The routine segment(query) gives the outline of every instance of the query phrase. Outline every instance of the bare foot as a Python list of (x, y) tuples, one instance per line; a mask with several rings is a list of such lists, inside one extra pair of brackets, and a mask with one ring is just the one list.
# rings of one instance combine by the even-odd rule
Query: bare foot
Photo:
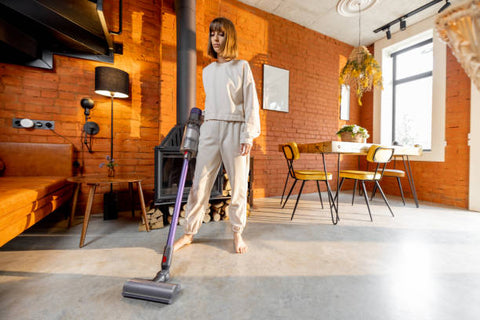
[(247, 252), (248, 248), (248, 247), (244, 241), (241, 234), (237, 232), (234, 232), (234, 242), (235, 252), (238, 253), (243, 254)]
[(175, 252), (182, 248), (183, 247), (192, 243), (193, 239), (193, 235), (191, 234), (185, 234), (176, 241), (175, 242), (173, 247), (174, 251)]

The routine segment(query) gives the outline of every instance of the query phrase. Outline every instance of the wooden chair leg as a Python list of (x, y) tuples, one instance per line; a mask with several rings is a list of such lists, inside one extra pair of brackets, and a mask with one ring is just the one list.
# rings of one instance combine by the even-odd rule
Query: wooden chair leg
[(84, 219), (80, 242), (79, 246), (80, 248), (84, 246), (85, 239), (89, 221), (93, 202), (96, 186), (97, 185), (93, 184), (88, 186), (90, 186), (90, 187), (85, 214)]
[(302, 183), (299, 193), (297, 197), (297, 198), (294, 209), (292, 213), (291, 220), (293, 220), (294, 215), (299, 201), (300, 199), (301, 194), (305, 183), (305, 180), (303, 180)]
[(141, 182), (139, 180), (137, 183), (137, 187), (139, 195), (140, 205), (141, 203), (142, 217), (143, 222), (145, 225), (147, 233), (148, 232), (150, 231), (149, 225), (148, 222), (146, 215), (146, 209), (144, 201), (143, 191), (141, 186)]

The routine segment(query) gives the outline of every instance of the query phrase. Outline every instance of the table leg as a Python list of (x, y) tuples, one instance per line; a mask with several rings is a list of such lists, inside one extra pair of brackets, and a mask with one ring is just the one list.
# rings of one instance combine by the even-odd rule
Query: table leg
[[(407, 174), (407, 176), (409, 183), (410, 189), (414, 198), (415, 203), (417, 208), (419, 208), (419, 204), (416, 191), (412, 173), (409, 159), (408, 155), (404, 156), (402, 156), (405, 170)], [(405, 159), (406, 156), (406, 160)]]
[(142, 219), (145, 225), (147, 232), (149, 232), (150, 231), (148, 221), (146, 215), (146, 210), (144, 200), (143, 192), (140, 181), (138, 181), (137, 184), (137, 188), (138, 190), (140, 203), (142, 211)]
[(340, 175), (340, 154), (338, 154), (337, 157), (337, 186), (336, 195), (337, 193), (336, 199), (337, 217), (337, 223), (339, 219), (338, 213), (339, 209), (339, 191), (340, 185), (339, 187)]
[(72, 203), (72, 207), (71, 212), (68, 223), (68, 228), (70, 228), (72, 224), (74, 217), (75, 214), (78, 197), (79, 191), (80, 191), (81, 183), (76, 183), (73, 200)]
[(131, 205), (132, 217), (136, 216), (135, 215), (135, 200), (133, 194), (133, 183), (131, 182), (128, 183), (129, 187), (130, 197), (131, 201)]
[(90, 217), (93, 201), (94, 196), (96, 188), (96, 184), (91, 184), (90, 187), (85, 214), (82, 231), (80, 241), (79, 248), (83, 247)]
[[(330, 187), (328, 179), (327, 172), (328, 171), (326, 165), (325, 156), (323, 152), (322, 154), (322, 158), (324, 170), (325, 177), (327, 177), (327, 179), (325, 180), (327, 188), (327, 193), (328, 193), (330, 209), (331, 213), (332, 222), (335, 226), (338, 222), (338, 208), (335, 204), (335, 200), (333, 198), (332, 191)], [(335, 213), (335, 217), (332, 211), (332, 205), (333, 206)]]

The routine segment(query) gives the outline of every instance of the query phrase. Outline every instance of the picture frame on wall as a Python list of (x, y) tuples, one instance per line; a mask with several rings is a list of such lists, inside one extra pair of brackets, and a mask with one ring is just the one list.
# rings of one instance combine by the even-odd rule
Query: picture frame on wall
[(347, 85), (342, 84), (341, 88), (341, 92), (340, 115), (340, 119), (343, 120), (351, 120), (349, 119), (350, 107), (350, 87)]
[(263, 69), (263, 109), (284, 112), (289, 112), (289, 70), (284, 69), (264, 64)]

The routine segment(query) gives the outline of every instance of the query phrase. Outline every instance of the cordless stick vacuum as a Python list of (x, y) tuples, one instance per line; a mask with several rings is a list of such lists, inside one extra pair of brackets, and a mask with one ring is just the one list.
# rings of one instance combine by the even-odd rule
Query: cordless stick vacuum
[(126, 282), (123, 287), (122, 295), (125, 297), (134, 298), (164, 303), (171, 304), (180, 290), (180, 285), (166, 282), (170, 279), (169, 269), (171, 265), (173, 250), (173, 246), (177, 225), (183, 194), (189, 161), (196, 156), (198, 145), (199, 133), (202, 111), (197, 108), (192, 108), (185, 129), (180, 150), (184, 153), (184, 158), (172, 220), (170, 226), (167, 242), (165, 246), (161, 265), (161, 269), (152, 280), (140, 279), (133, 279)]

